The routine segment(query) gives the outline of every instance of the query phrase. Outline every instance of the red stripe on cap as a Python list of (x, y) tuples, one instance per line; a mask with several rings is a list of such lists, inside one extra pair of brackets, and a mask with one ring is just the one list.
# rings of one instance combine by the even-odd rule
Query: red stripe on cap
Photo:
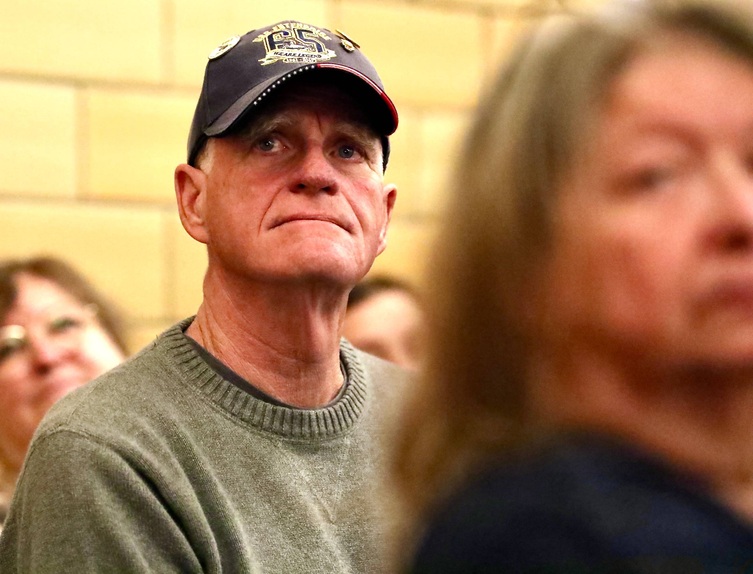
[(393, 118), (394, 128), (393, 133), (397, 129), (398, 123), (398, 116), (396, 108), (392, 101), (380, 87), (367, 76), (352, 68), (332, 63), (318, 63), (314, 65), (318, 68), (333, 68), (353, 74), (361, 79), (374, 89), (388, 107)]

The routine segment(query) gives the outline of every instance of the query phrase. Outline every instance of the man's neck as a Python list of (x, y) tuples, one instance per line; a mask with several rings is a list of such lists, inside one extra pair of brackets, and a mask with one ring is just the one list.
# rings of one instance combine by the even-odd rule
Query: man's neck
[(244, 290), (241, 297), (226, 289), (215, 291), (208, 281), (205, 285), (205, 297), (194, 321), (188, 328), (187, 334), (235, 372), (260, 390), (283, 403), (303, 408), (316, 408), (328, 404), (341, 388), (343, 381), (339, 358), (339, 330), (347, 292), (338, 293), (330, 291), (317, 292), (305, 289), (257, 286)]

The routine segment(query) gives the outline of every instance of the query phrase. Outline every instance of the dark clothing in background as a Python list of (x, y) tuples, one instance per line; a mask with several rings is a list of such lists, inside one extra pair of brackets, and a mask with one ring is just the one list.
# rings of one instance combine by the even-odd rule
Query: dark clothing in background
[(494, 466), (468, 483), (436, 514), (419, 549), (412, 572), (416, 574), (557, 572), (664, 573), (675, 574), (753, 572), (753, 524), (746, 523), (712, 497), (703, 485), (677, 473), (659, 461), (624, 444), (609, 439), (580, 435), (565, 436), (533, 455)]

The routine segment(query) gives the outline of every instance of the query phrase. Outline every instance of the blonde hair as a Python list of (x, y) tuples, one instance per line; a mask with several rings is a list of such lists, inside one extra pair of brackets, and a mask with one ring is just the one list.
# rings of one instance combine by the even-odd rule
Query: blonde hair
[(532, 30), (521, 42), (478, 109), (450, 188), (454, 191), (441, 227), (427, 289), (429, 352), (426, 370), (406, 411), (397, 446), (394, 473), (406, 516), (420, 518), (479, 463), (530, 443), (542, 431), (530, 418), (528, 372), (535, 336), (524, 323), (537, 268), (546, 255), (552, 228), (551, 213), (558, 189), (587, 145), (606, 91), (630, 58), (664, 34), (677, 32), (702, 37), (753, 62), (753, 17), (743, 16), (736, 6), (710, 0), (703, 2), (633, 2), (611, 5), (598, 12), (553, 17)]

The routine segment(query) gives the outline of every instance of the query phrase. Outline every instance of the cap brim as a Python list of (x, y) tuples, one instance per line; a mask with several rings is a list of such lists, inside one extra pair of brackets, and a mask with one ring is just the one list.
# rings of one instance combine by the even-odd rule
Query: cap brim
[(253, 88), (238, 99), (224, 112), (204, 130), (204, 135), (208, 137), (215, 137), (220, 136), (232, 130), (241, 119), (254, 107), (261, 103), (281, 85), (286, 81), (303, 73), (318, 69), (327, 69), (338, 70), (360, 80), (378, 96), (378, 100), (384, 107), (382, 115), (386, 121), (380, 123), (380, 135), (388, 136), (396, 131), (398, 123), (398, 114), (394, 104), (381, 87), (353, 68), (341, 65), (328, 63), (319, 63), (306, 65), (293, 70), (278, 78), (273, 78)]

